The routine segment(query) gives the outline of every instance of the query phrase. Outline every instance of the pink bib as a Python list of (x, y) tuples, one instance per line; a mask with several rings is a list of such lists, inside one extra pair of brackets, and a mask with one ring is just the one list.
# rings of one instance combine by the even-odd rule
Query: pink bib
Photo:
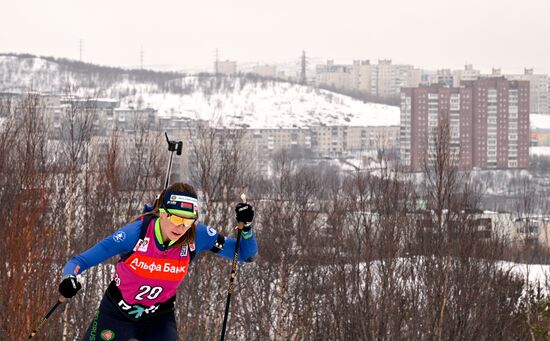
[(155, 223), (156, 219), (152, 219), (147, 229), (147, 232), (144, 238), (139, 240), (135, 247), (132, 255), (124, 261), (119, 261), (116, 268), (115, 282), (122, 295), (124, 300), (129, 304), (139, 304), (145, 306), (149, 306), (166, 301), (174, 296), (179, 285), (187, 274), (190, 257), (188, 245), (182, 245), (175, 247), (171, 247), (164, 251), (159, 250), (155, 241)]

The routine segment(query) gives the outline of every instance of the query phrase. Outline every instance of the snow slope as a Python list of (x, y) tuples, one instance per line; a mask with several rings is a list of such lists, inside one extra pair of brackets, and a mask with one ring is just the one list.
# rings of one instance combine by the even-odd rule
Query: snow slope
[(69, 72), (65, 65), (37, 57), (27, 58), (12, 56), (0, 56), (0, 91), (7, 91), (15, 89), (32, 89), (38, 91), (62, 93), (70, 84), (73, 94), (96, 98), (100, 97), (120, 100), (122, 107), (147, 108), (156, 109), (161, 117), (199, 119), (208, 120), (221, 127), (278, 128), (289, 128), (325, 125), (330, 126), (382, 126), (399, 125), (399, 107), (364, 102), (342, 95), (308, 86), (270, 80), (237, 77), (189, 76), (177, 79), (143, 82), (134, 81), (130, 75), (132, 71), (128, 70), (128, 74), (105, 75), (92, 72)]
[[(399, 125), (399, 116), (400, 112), (398, 107), (362, 102), (343, 95), (296, 84), (268, 81), (256, 83), (237, 78), (231, 79), (228, 83), (214, 91), (207, 91), (199, 85), (205, 80), (197, 77), (187, 77), (181, 80), (185, 87), (191, 87), (196, 90), (188, 94), (175, 94), (159, 93), (141, 94), (145, 106), (155, 108), (162, 117), (199, 119), (213, 121), (220, 126), (233, 127), (237, 126), (252, 128), (288, 128), (324, 125), (359, 126), (382, 126)], [(136, 102), (140, 99), (127, 97), (121, 100), (126, 106)]]

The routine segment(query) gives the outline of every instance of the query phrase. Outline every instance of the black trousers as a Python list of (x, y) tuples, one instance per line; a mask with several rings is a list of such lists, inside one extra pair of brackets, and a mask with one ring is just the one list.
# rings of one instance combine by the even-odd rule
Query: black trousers
[(124, 316), (108, 297), (104, 296), (85, 335), (83, 340), (88, 341), (97, 341), (108, 340), (125, 341), (133, 339), (141, 341), (177, 341), (177, 329), (174, 312), (165, 313), (157, 317), (153, 317), (143, 321), (133, 321)]

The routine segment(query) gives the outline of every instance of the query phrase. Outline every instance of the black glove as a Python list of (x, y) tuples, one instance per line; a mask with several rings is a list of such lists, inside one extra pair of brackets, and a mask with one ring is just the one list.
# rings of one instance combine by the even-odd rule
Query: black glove
[(72, 275), (68, 275), (70, 276), (65, 277), (59, 285), (59, 291), (62, 296), (66, 298), (70, 298), (76, 295), (77, 293), (81, 288), (82, 287), (80, 283), (78, 282), (76, 277)]
[[(245, 228), (246, 227), (250, 227), (251, 224), (254, 218), (254, 209), (250, 204), (244, 203), (238, 203), (235, 208), (236, 216), (236, 221), (244, 223)], [(250, 230), (250, 228), (247, 229)]]

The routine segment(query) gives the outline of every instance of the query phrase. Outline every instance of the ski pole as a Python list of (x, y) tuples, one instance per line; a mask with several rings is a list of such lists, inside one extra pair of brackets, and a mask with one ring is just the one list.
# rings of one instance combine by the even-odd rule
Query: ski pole
[(173, 156), (174, 150), (178, 156), (182, 154), (182, 150), (183, 142), (181, 141), (173, 141), (169, 140), (167, 133), (168, 132), (165, 132), (166, 140), (168, 144), (168, 149), (170, 153), (170, 155), (168, 167), (165, 180), (164, 189), (164, 190), (168, 187), (170, 176), (172, 165)]
[[(36, 328), (30, 334), (28, 340), (32, 339), (43, 326), (46, 322), (48, 319), (60, 305), (66, 301), (65, 297), (61, 295), (58, 299), (56, 303), (52, 306), (48, 312), (42, 319)], [(74, 274), (77, 275), (80, 268), (78, 264), (75, 269)]]
[[(181, 155), (182, 151), (183, 141), (170, 141), (166, 131), (165, 134), (166, 140), (168, 144), (168, 150), (170, 153), (169, 161), (165, 179), (164, 186), (162, 191), (165, 191), (169, 184), (172, 165), (174, 150), (177, 155)], [(160, 194), (158, 194), (155, 199), (152, 205), (146, 204), (144, 205), (143, 213), (151, 212), (160, 199)]]
[[(244, 226), (244, 222), (239, 222), (234, 255), (232, 263), (231, 273), (228, 288), (228, 293), (226, 303), (223, 323), (222, 328), (221, 341), (224, 341), (226, 328), (228, 317), (231, 297), (233, 288), (233, 284), (237, 274), (238, 255), (242, 229)], [(246, 195), (243, 193), (241, 196), (242, 201), (246, 204)]]

